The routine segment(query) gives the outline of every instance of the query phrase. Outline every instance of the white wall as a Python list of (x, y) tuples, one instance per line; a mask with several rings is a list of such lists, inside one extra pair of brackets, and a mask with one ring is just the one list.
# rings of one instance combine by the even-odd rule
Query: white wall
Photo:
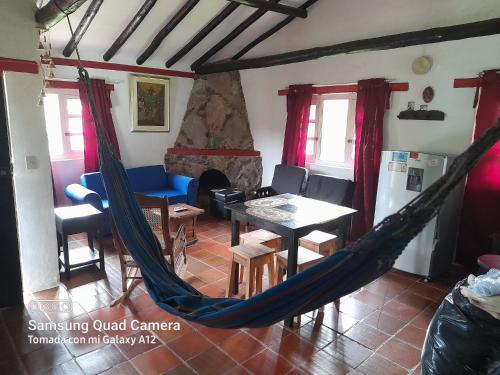
[[(164, 164), (164, 156), (168, 147), (173, 147), (179, 132), (193, 83), (193, 79), (176, 77), (170, 77), (170, 133), (162, 133), (131, 132), (132, 127), (129, 114), (129, 90), (128, 81), (129, 73), (124, 72), (93, 69), (88, 69), (91, 78), (103, 79), (107, 82), (114, 84), (114, 90), (111, 94), (113, 119), (123, 162), (126, 167), (132, 167), (159, 164)], [(56, 79), (69, 79), (76, 80), (77, 74), (75, 67), (58, 67), (55, 71)]]
[[(24, 292), (43, 290), (57, 285), (59, 278), (52, 192), (49, 162), (48, 145), (42, 108), (36, 105), (41, 87), (41, 79), (38, 75), (18, 73), (5, 73), (5, 84), (11, 148), (14, 176), (15, 200), (17, 215), (23, 285)], [(34, 3), (29, 1), (0, 0), (0, 34), (2, 38), (0, 45), (0, 57), (5, 57), (34, 60), (36, 57), (34, 49), (35, 43)], [(36, 156), (38, 166), (36, 170), (27, 170), (25, 160), (26, 155)]]
[[(264, 172), (263, 185), (271, 182), (274, 165), (280, 162), (286, 118), (286, 97), (277, 96), (277, 91), (292, 84), (309, 83), (321, 85), (352, 83), (362, 79), (382, 77), (397, 82), (409, 82), (411, 89), (407, 92), (396, 92), (392, 93), (391, 108), (386, 114), (384, 137), (384, 149), (395, 149), (452, 154), (457, 154), (464, 150), (470, 142), (474, 120), (474, 110), (472, 106), (475, 89), (453, 89), (453, 82), (455, 78), (475, 77), (483, 69), (500, 68), (500, 36), (486, 37), (382, 51), (328, 57), (312, 61), (262, 69), (246, 70), (241, 72), (243, 87), (256, 149), (262, 151)], [(446, 113), (445, 121), (403, 121), (396, 118), (397, 114), (406, 107), (408, 101), (415, 101), (417, 106), (424, 103), (421, 97), (423, 89), (430, 85), (435, 89), (435, 98), (429, 105), (429, 109), (439, 109)], [(434, 61), (434, 66), (428, 74), (420, 76), (413, 74), (411, 70), (412, 60), (421, 55), (430, 55)]]

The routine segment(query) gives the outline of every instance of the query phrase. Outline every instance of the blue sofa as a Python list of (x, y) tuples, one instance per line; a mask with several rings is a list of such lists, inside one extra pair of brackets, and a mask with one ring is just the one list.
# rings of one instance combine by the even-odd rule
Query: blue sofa
[[(127, 169), (127, 173), (134, 192), (139, 192), (145, 195), (158, 197), (167, 198), (170, 204), (185, 203), (194, 206), (197, 198), (198, 182), (196, 179), (185, 176), (166, 173), (163, 165), (154, 165)], [(88, 203), (105, 213), (106, 217), (105, 227), (102, 231), (106, 234), (110, 234), (111, 230), (108, 214), (109, 203), (100, 172), (82, 174), (80, 179), (82, 184), (71, 184), (65, 188), (65, 195), (71, 200), (73, 204), (81, 204)]]

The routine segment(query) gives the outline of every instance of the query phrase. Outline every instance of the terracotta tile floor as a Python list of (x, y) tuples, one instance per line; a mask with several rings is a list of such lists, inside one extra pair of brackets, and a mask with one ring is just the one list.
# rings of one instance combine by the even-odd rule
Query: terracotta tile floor
[[(126, 303), (113, 308), (108, 307), (113, 298), (119, 295), (121, 287), (118, 259), (108, 237), (106, 244), (106, 275), (101, 274), (94, 266), (72, 271), (72, 278), (53, 289), (25, 296), (26, 304), (33, 300), (70, 300), (74, 303), (72, 312), (40, 312), (25, 308), (3, 309), (0, 315), (0, 374), (144, 374), (292, 374), (412, 374), (420, 372), (419, 360), (427, 326), (440, 302), (452, 285), (467, 273), (459, 268), (439, 280), (428, 283), (417, 277), (397, 271), (392, 271), (358, 291), (341, 299), (338, 306), (332, 303), (326, 306), (323, 313), (309, 313), (302, 316), (300, 326), (288, 330), (280, 323), (267, 328), (234, 330), (211, 329), (177, 319), (155, 306), (141, 284)], [(215, 297), (223, 297), (226, 280), (227, 263), (230, 256), (229, 246), (230, 222), (202, 217), (198, 230), (199, 242), (188, 248), (188, 270), (183, 277), (206, 294)], [(154, 342), (143, 342), (132, 345), (126, 343), (60, 344), (33, 344), (28, 341), (27, 334), (35, 336), (68, 337), (81, 336), (85, 337), (110, 336), (141, 338), (155, 337)], [(31, 318), (39, 322), (125, 322), (124, 330), (106, 326), (103, 332), (91, 329), (85, 334), (63, 330), (48, 332), (30, 332), (28, 323)], [(181, 330), (134, 331), (130, 325), (133, 319), (145, 322), (178, 321)], [(74, 236), (70, 248), (85, 246), (86, 240), (83, 236)]]

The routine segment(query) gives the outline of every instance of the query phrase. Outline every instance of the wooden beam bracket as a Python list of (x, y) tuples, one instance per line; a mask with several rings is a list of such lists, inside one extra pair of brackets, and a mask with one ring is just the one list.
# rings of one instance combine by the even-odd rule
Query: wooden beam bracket
[[(130, 65), (109, 63), (97, 61), (85, 60), (81, 60), (81, 65), (86, 68), (109, 70), (128, 72), (142, 74), (146, 74), (166, 76), (187, 78), (194, 79), (194, 73), (190, 72), (155, 68)], [(56, 66), (79, 66), (79, 60), (52, 57), (52, 60)]]
[[(268, 11), (265, 9), (259, 9), (254, 12), (228, 34), (214, 46), (210, 49), (192, 64), (191, 67), (192, 70), (196, 70), (209, 59), (228, 44), (259, 19)], [(269, 0), (277, 4), (280, 0)]]
[(69, 57), (77, 47), (80, 41), (86, 32), (95, 17), (101, 6), (104, 0), (92, 0), (92, 1), (85, 14), (77, 27), (70, 40), (64, 49), (62, 54), (66, 57)]
[[(328, 94), (341, 93), (353, 93), (357, 92), (357, 84), (346, 84), (342, 85), (317, 86), (313, 87), (313, 94), (316, 95)], [(399, 83), (391, 83), (389, 84), (391, 91), (405, 92), (409, 90), (409, 83), (405, 82)], [(289, 94), (289, 89), (278, 89), (278, 96), (285, 96)]]
[(35, 20), (37, 21), (38, 25), (44, 28), (50, 28), (56, 24), (64, 18), (66, 14), (70, 14), (74, 12), (82, 5), (88, 0), (50, 0), (46, 5), (38, 9), (35, 14)]
[(39, 68), (37, 62), (33, 61), (17, 59), (5, 58), (0, 57), (0, 72), (6, 71), (15, 72), (38, 74)]
[(171, 67), (173, 65), (190, 51), (221, 23), (233, 12), (239, 7), (239, 4), (234, 3), (230, 3), (221, 11), (205, 26), (201, 30), (180, 50), (172, 57), (165, 64), (167, 68)]
[(130, 22), (118, 37), (113, 43), (103, 56), (103, 61), (109, 61), (118, 51), (134, 32), (137, 28), (142, 22), (153, 7), (156, 3), (157, 0), (146, 0), (142, 6), (138, 11)]
[(158, 48), (162, 42), (189, 13), (196, 6), (200, 0), (187, 0), (184, 4), (174, 16), (167, 23), (158, 33), (150, 44), (142, 54), (137, 58), (136, 62), (138, 65), (142, 65)]
[[(235, 55), (232, 58), (232, 60), (237, 60), (240, 58), (257, 45), (268, 38), (287, 25), (293, 21), (297, 17), (289, 16), (279, 23), (267, 31), (262, 34), (246, 46)], [(300, 8), (305, 10), (318, 1), (319, 0), (308, 0), (298, 8)]]
[(227, 0), (236, 3), (243, 5), (260, 9), (262, 9), (279, 13), (294, 17), (305, 18), (307, 17), (307, 11), (301, 7), (297, 8), (290, 6), (279, 4), (273, 3), (269, 1), (261, 0)]
[(500, 34), (500, 18), (496, 18), (487, 20), (458, 25), (435, 28), (360, 40), (326, 46), (294, 51), (285, 53), (250, 59), (235, 61), (225, 61), (206, 64), (196, 67), (195, 72), (201, 74), (207, 74), (237, 70), (261, 68), (294, 63), (308, 61), (327, 56), (360, 52), (383, 50), (426, 44), (436, 43), (492, 35)]
[(454, 82), (454, 88), (477, 88), (480, 82), (480, 79), (476, 77), (477, 78), (465, 78), (455, 79)]

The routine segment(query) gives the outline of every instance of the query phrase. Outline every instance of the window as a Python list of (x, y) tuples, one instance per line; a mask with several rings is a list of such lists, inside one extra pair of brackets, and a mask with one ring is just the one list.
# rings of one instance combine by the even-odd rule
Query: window
[(79, 97), (78, 92), (74, 90), (60, 90), (54, 91), (50, 90), (44, 99), (44, 108), (49, 146), (50, 155), (52, 160), (65, 159), (75, 159), (83, 157), (84, 146), (82, 120), (81, 113), (81, 103)]
[(306, 150), (306, 162), (310, 164), (323, 164), (352, 169), (354, 164), (355, 140), (355, 115), (356, 93), (342, 94), (314, 95), (310, 111)]

